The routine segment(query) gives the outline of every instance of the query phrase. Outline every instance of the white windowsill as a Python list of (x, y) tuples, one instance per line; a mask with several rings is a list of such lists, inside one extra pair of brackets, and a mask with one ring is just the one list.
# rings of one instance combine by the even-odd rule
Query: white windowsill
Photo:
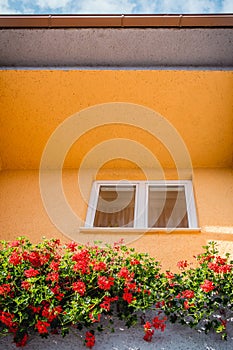
[(115, 234), (120, 234), (125, 233), (129, 234), (146, 233), (189, 233), (187, 234), (195, 233), (199, 233), (201, 232), (201, 228), (129, 228), (109, 227), (80, 227), (80, 233), (86, 233), (91, 234), (89, 233), (96, 234), (94, 233), (110, 234), (114, 233)]

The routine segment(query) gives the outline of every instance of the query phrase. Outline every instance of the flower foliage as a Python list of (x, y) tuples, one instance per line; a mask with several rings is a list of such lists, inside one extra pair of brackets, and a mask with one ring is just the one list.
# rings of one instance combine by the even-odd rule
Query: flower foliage
[(33, 245), (26, 237), (21, 237), (17, 240), (12, 242), (3, 241), (0, 253), (0, 330), (2, 335), (11, 333), (17, 346), (25, 346), (32, 332), (38, 332), (42, 337), (46, 337), (51, 333), (60, 333), (63, 337), (73, 328), (80, 333), (83, 327), (87, 328), (84, 345), (91, 349), (95, 343), (95, 337), (96, 323), (102, 330), (101, 321), (103, 315), (116, 315), (130, 327), (138, 322), (139, 311), (154, 310), (154, 318), (150, 320), (140, 317), (144, 325), (144, 341), (151, 342), (155, 330), (165, 331), (167, 319), (173, 322), (177, 321), (207, 332), (212, 329), (226, 337), (227, 324), (233, 303), (232, 264), (227, 253), (225, 258), (219, 256), (214, 242), (205, 247), (205, 252), (196, 257), (197, 266), (193, 267), (186, 260), (178, 263), (181, 273), (162, 272), (158, 262), (146, 254), (138, 253), (133, 249), (121, 244), (107, 245), (103, 247), (86, 245), (82, 246), (72, 242), (62, 247), (58, 239), (44, 240), (40, 244)]

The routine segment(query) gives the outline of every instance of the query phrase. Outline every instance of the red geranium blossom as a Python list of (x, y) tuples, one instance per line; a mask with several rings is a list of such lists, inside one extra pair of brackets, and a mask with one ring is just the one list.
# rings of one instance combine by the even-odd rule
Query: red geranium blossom
[(182, 292), (182, 297), (185, 298), (189, 299), (194, 297), (195, 294), (194, 291), (190, 290), (186, 290)]
[(109, 290), (114, 284), (114, 278), (112, 277), (106, 278), (108, 277), (102, 276), (98, 276), (98, 284), (99, 288), (105, 290)]
[(111, 303), (112, 302), (117, 301), (118, 299), (117, 295), (116, 297), (110, 297), (106, 296), (105, 295), (104, 300), (100, 305), (100, 307), (106, 310), (106, 311), (110, 311)]
[(52, 261), (50, 264), (50, 269), (52, 269), (52, 270), (57, 272), (59, 269), (59, 262)]
[(166, 271), (166, 275), (165, 273), (166, 278), (170, 279), (174, 279), (174, 277), (175, 277), (173, 273), (169, 271)]
[(124, 300), (128, 302), (129, 304), (133, 302), (131, 301), (133, 301), (137, 298), (133, 298), (133, 295), (128, 288), (124, 288), (123, 299)]
[(9, 247), (18, 247), (20, 245), (20, 241), (16, 240), (17, 241), (11, 241), (13, 242), (9, 243)]
[(132, 266), (140, 264), (140, 261), (136, 259), (132, 259), (130, 262), (130, 263)]
[(46, 281), (50, 281), (49, 280), (53, 282), (58, 282), (59, 278), (59, 274), (56, 272), (52, 272), (48, 274), (46, 278)]
[(72, 242), (67, 243), (66, 246), (71, 252), (74, 252), (75, 251), (78, 244), (72, 241)]
[(86, 290), (86, 286), (84, 282), (80, 281), (76, 282), (74, 282), (72, 286), (74, 291), (78, 292), (82, 297), (84, 295)]
[(39, 271), (32, 268), (28, 269), (30, 270), (25, 270), (24, 274), (25, 274), (26, 277), (29, 278), (37, 276), (39, 273)]
[(96, 319), (93, 315), (93, 313), (90, 313), (89, 316), (90, 320), (94, 323), (96, 322), (100, 322), (101, 314), (100, 313), (96, 315)]
[(11, 288), (10, 284), (2, 284), (0, 287), (0, 295), (4, 295), (10, 293), (11, 289)]
[(153, 320), (153, 326), (155, 329), (159, 329), (163, 332), (165, 330), (166, 326), (165, 321), (166, 323), (167, 317), (164, 317), (161, 319), (160, 320), (158, 316), (156, 316)]
[(184, 308), (187, 310), (191, 307), (195, 306), (194, 303), (192, 303), (190, 304), (186, 299), (184, 302)]
[(18, 347), (22, 347), (25, 346), (29, 337), (29, 336), (26, 332), (20, 341), (16, 342), (16, 346)]
[(150, 342), (151, 342), (153, 334), (154, 334), (154, 330), (151, 329), (152, 326), (150, 322), (146, 322), (144, 326), (145, 334), (143, 338), (145, 341)]
[(51, 325), (47, 322), (43, 322), (45, 321), (38, 320), (35, 326), (40, 334), (48, 333), (47, 327), (48, 327)]
[(208, 292), (212, 291), (215, 287), (214, 288), (213, 282), (206, 279), (202, 285), (200, 286), (203, 291), (207, 293)]
[(15, 265), (17, 265), (21, 263), (22, 259), (20, 255), (16, 252), (12, 252), (11, 256), (9, 258), (9, 263)]
[(183, 269), (187, 267), (188, 265), (188, 264), (187, 260), (182, 260), (177, 263), (178, 268)]
[(86, 343), (86, 347), (90, 348), (91, 349), (95, 344), (95, 337), (93, 333), (92, 332), (88, 332), (87, 330), (86, 335), (85, 341)]
[(107, 263), (101, 262), (97, 262), (99, 263), (94, 263), (93, 270), (96, 271), (105, 271), (107, 267), (106, 264)]
[(22, 281), (21, 286), (23, 288), (27, 290), (30, 288), (31, 284), (27, 281)]

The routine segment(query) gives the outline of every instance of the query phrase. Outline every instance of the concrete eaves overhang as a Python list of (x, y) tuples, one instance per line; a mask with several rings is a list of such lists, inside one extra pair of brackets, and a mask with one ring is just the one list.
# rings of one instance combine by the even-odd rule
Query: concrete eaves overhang
[(1, 49), (0, 60), (0, 66), (5, 67), (146, 67), (200, 67), (233, 68), (233, 15), (150, 15), (146, 16), (120, 15), (84, 16), (42, 15), (40, 16), (0, 16), (0, 45)]

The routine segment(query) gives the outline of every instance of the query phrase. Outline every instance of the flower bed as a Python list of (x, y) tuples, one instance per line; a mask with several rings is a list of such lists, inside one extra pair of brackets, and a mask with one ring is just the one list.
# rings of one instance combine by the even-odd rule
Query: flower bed
[[(34, 246), (26, 237), (21, 237), (16, 242), (2, 242), (2, 249), (0, 253), (0, 328), (2, 336), (11, 333), (17, 346), (25, 346), (31, 333), (36, 331), (43, 337), (47, 337), (51, 333), (61, 333), (62, 337), (68, 333), (71, 326), (79, 332), (86, 328), (84, 345), (91, 349), (94, 345), (96, 328), (100, 332), (103, 328), (101, 320), (107, 315), (115, 315), (129, 327), (141, 321), (142, 326), (142, 335), (145, 341), (150, 342), (155, 330), (164, 331), (167, 319), (173, 322), (179, 322), (207, 333), (212, 329), (221, 334), (223, 339), (227, 339), (227, 322), (231, 321), (233, 300), (232, 264), (227, 253), (225, 257), (219, 257), (215, 242), (204, 247), (204, 252), (196, 257), (197, 265), (193, 266), (186, 261), (177, 262), (181, 272), (175, 274), (170, 271), (162, 272), (160, 264), (146, 254), (138, 253), (122, 244), (118, 243), (113, 246), (108, 245), (103, 248), (98, 246), (81, 246), (76, 243), (72, 242), (62, 247), (58, 239), (46, 240)], [(154, 316), (148, 320), (142, 313), (147, 310), (153, 310)]]

